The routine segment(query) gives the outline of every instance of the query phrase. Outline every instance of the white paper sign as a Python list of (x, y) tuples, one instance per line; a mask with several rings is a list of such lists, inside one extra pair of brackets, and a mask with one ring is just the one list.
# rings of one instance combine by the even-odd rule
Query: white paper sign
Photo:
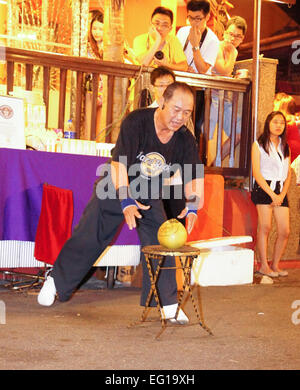
[(26, 149), (25, 133), (24, 128), (24, 104), (23, 99), (13, 97), (5, 96), (0, 96), (0, 147), (8, 148), (21, 149)]

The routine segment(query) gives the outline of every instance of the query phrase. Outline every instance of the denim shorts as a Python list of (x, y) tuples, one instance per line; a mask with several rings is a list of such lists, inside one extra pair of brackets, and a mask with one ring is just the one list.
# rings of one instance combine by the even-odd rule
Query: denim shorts
[[(260, 204), (265, 204), (267, 205), (272, 203), (273, 202), (271, 197), (255, 182), (254, 185), (253, 189), (251, 193), (251, 199), (252, 201), (255, 205)], [(274, 191), (278, 196), (280, 193), (280, 181), (276, 181), (276, 186)], [(285, 196), (283, 201), (281, 205), (283, 207), (289, 207), (287, 196)], [(270, 185), (271, 181), (267, 181), (268, 185)]]

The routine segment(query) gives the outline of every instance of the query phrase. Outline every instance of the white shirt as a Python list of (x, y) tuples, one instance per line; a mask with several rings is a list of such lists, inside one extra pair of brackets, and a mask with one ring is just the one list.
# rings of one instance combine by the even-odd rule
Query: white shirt
[[(205, 62), (211, 65), (206, 74), (211, 75), (211, 70), (215, 63), (217, 56), (219, 48), (219, 40), (212, 30), (207, 27), (207, 33), (203, 43), (200, 49), (201, 56)], [(195, 65), (193, 54), (192, 46), (189, 41), (184, 52), (187, 59), (188, 65), (194, 69), (196, 73), (199, 73)], [(179, 29), (177, 33), (177, 36), (180, 41), (183, 49), (185, 45), (190, 32), (191, 26), (186, 26)]]
[(155, 108), (159, 107), (159, 105), (156, 100), (154, 101), (153, 101), (151, 105), (148, 106), (148, 108)]
[(260, 169), (261, 173), (265, 180), (271, 180), (270, 188), (274, 191), (276, 186), (276, 181), (280, 181), (280, 189), (282, 192), (283, 182), (287, 179), (289, 167), (289, 157), (284, 158), (281, 145), (281, 138), (277, 150), (273, 143), (270, 141), (269, 154), (265, 151), (263, 147), (256, 141), (255, 141), (259, 148), (260, 152)]

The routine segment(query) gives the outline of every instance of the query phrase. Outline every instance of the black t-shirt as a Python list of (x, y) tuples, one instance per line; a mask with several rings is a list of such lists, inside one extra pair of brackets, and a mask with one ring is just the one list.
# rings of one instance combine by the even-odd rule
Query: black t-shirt
[(188, 129), (184, 126), (174, 133), (170, 141), (164, 144), (157, 138), (154, 122), (154, 113), (156, 108), (146, 108), (133, 111), (126, 117), (122, 123), (119, 136), (112, 154), (112, 160), (122, 162), (127, 168), (131, 191), (131, 195), (136, 199), (157, 199), (162, 197), (162, 184), (164, 180), (172, 177), (177, 169), (181, 169), (181, 173), (184, 183), (199, 177), (203, 177), (203, 167), (199, 159), (196, 141)]

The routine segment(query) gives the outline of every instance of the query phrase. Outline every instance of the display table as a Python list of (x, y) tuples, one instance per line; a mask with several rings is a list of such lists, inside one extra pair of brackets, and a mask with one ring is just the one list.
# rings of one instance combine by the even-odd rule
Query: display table
[[(55, 186), (73, 191), (74, 207), (74, 215), (72, 228), (77, 225), (82, 213), (92, 194), (94, 182), (97, 178), (97, 168), (109, 159), (102, 157), (22, 150), (0, 148), (0, 180), (1, 184), (0, 199), (0, 268), (39, 267), (44, 264), (36, 260), (33, 255), (35, 237), (41, 209), (42, 193), (42, 187), (45, 182)], [(125, 222), (112, 242), (112, 246), (97, 264), (102, 266), (111, 265), (135, 265), (139, 263), (140, 248), (138, 236), (136, 230), (129, 230)]]

